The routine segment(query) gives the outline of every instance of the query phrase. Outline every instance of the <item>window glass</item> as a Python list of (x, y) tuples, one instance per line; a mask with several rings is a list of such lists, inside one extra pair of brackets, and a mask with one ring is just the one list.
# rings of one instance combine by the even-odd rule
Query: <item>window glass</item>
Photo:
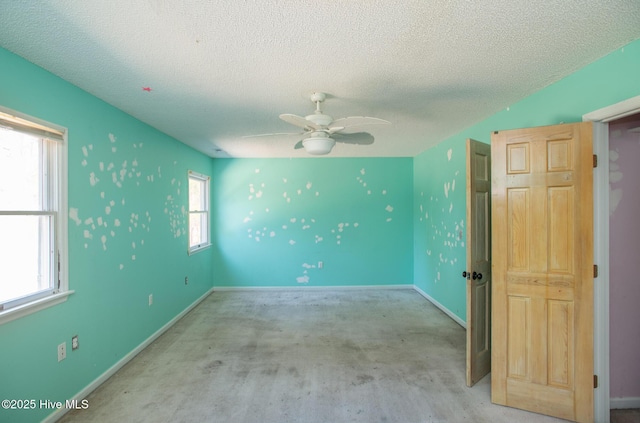
[(189, 252), (191, 253), (210, 246), (209, 217), (209, 177), (195, 172), (189, 172)]
[(13, 121), (4, 120), (7, 115), (0, 113), (0, 254), (2, 258), (0, 268), (0, 312), (66, 290), (60, 274), (59, 258), (61, 253), (59, 234), (63, 234), (60, 218), (63, 188), (61, 184), (61, 152), (62, 138), (55, 140), (46, 139), (38, 132), (23, 131), (25, 124), (12, 126)]

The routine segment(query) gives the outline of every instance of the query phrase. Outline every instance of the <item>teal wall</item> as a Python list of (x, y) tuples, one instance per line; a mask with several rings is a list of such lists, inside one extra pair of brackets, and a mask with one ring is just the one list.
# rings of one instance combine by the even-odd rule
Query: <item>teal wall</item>
[[(466, 238), (466, 223), (460, 240), (456, 235), (456, 227), (460, 226), (466, 209), (465, 187), (466, 173), (464, 159), (466, 138), (470, 138), (489, 143), (491, 131), (540, 126), (581, 121), (584, 114), (616, 103), (640, 94), (640, 40), (637, 40), (572, 74), (451, 137), (414, 158), (414, 284), (466, 322), (466, 293), (464, 280), (460, 275), (465, 266), (466, 248), (461, 242)], [(449, 199), (444, 194), (444, 183), (456, 181), (455, 192), (449, 192)], [(448, 201), (454, 206), (451, 213), (440, 203)], [(446, 155), (452, 150), (451, 161)]]
[[(66, 302), (28, 316), (0, 325), (0, 398), (63, 401), (74, 396), (212, 287), (212, 248), (191, 256), (187, 256), (187, 171), (191, 169), (206, 174), (213, 174), (212, 160), (32, 64), (0, 48), (0, 105), (68, 128), (69, 285), (75, 292)], [(0, 410), (0, 421), (25, 422), (41, 421), (52, 410), (18, 411)], [(67, 341), (67, 359), (57, 363), (57, 344)], [(71, 352), (72, 335), (79, 335), (80, 349)], [(154, 305), (148, 306), (148, 294), (154, 295)], [(189, 277), (189, 285), (184, 284), (185, 275)]]
[(466, 143), (464, 138), (449, 139), (418, 156), (414, 160), (414, 284), (419, 288), (463, 320), (466, 320), (466, 280), (460, 276), (466, 265)]
[[(213, 228), (217, 242), (215, 250), (214, 281), (216, 287), (281, 286), (298, 287), (413, 284), (412, 248), (412, 158), (358, 158), (350, 159), (328, 158), (299, 159), (214, 159), (213, 201), (215, 212)], [(318, 261), (324, 262), (324, 268), (318, 269)]]

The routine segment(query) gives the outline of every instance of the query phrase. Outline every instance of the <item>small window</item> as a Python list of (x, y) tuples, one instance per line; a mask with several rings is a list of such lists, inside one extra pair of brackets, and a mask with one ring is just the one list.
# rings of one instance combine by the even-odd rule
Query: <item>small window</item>
[(189, 170), (189, 254), (190, 254), (210, 246), (210, 235), (209, 224), (210, 220), (209, 213), (210, 206), (209, 197), (209, 177)]
[(0, 268), (0, 322), (13, 319), (6, 317), (21, 308), (21, 313), (35, 303), (44, 304), (49, 299), (67, 291), (66, 281), (63, 276), (65, 265), (62, 258), (66, 253), (66, 230), (65, 217), (66, 187), (64, 183), (66, 172), (63, 168), (65, 161), (64, 132), (0, 111), (0, 254), (2, 264)]

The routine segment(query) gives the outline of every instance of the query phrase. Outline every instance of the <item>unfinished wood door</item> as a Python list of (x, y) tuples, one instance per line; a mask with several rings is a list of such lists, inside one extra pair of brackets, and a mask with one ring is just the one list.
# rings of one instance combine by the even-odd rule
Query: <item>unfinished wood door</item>
[(593, 181), (592, 130), (590, 122), (497, 132), (492, 135), (492, 259), (493, 266), (492, 329), (492, 402), (580, 422), (593, 422)]
[(466, 271), (470, 273), (467, 279), (467, 346), (466, 380), (467, 386), (472, 386), (490, 372), (491, 364), (491, 245), (490, 237), (491, 233), (490, 213), (491, 165), (491, 149), (489, 145), (473, 140), (467, 139), (467, 262)]

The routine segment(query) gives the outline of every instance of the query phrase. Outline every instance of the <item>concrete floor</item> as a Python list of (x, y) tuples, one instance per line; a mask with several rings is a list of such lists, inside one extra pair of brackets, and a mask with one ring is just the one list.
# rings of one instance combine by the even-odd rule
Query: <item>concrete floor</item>
[(316, 422), (510, 422), (558, 422), (562, 420), (490, 404), (490, 378), (486, 377), (473, 388), (465, 387), (465, 330), (413, 290), (357, 290), (229, 291), (215, 292), (89, 396), (89, 410), (71, 410), (61, 422)]

